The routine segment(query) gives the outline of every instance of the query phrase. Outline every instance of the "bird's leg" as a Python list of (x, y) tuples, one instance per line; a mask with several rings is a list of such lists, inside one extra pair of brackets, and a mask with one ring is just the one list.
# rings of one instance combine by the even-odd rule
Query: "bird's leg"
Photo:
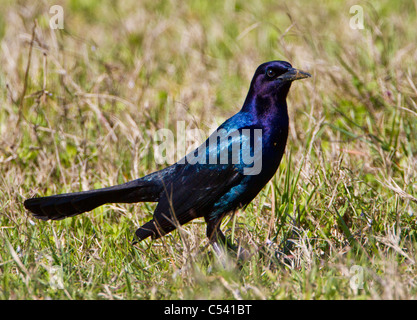
[(226, 264), (226, 259), (225, 261), (226, 255), (225, 246), (226, 242), (226, 238), (220, 229), (220, 223), (216, 222), (210, 221), (206, 219), (207, 224), (207, 228), (206, 233), (210, 243), (217, 257), (225, 268)]
[(211, 245), (217, 256), (221, 261), (224, 267), (225, 265), (226, 250), (228, 249), (236, 254), (239, 261), (245, 261), (249, 259), (250, 253), (245, 249), (241, 247), (237, 247), (231, 243), (221, 231), (220, 226), (221, 219), (213, 221), (206, 219), (207, 225), (207, 236)]

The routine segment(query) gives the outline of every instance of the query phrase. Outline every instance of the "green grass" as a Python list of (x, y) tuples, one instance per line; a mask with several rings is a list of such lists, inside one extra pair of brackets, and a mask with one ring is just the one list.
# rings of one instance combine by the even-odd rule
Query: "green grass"
[[(64, 30), (49, 30), (49, 8), (56, 2), (2, 1), (0, 19), (0, 245), (0, 299), (378, 299), (410, 299), (416, 296), (417, 139), (416, 6), (416, 1), (330, 1), (322, 2), (301, 1), (90, 1), (60, 1), (65, 13)], [(203, 220), (196, 220), (160, 240), (131, 245), (135, 229), (151, 217), (155, 204), (106, 205), (86, 214), (61, 221), (45, 222), (34, 220), (22, 205), (27, 197), (99, 188), (128, 181), (164, 167), (155, 163), (152, 142), (155, 132), (162, 128), (176, 129), (177, 121), (184, 120), (188, 128), (200, 128), (206, 132), (239, 110), (244, 100), (253, 72), (260, 63), (276, 59), (286, 60), (312, 74), (313, 78), (294, 83), (288, 98), (291, 127), (286, 153), (278, 172), (246, 210), (225, 221), (223, 227), (227, 234), (253, 253), (252, 257), (239, 267), (231, 256), (225, 268), (219, 264), (206, 240)], [(364, 30), (352, 30), (349, 26), (349, 8), (357, 3), (364, 8)], [(353, 265), (363, 269), (363, 288), (355, 290), (349, 283), (355, 275)]]

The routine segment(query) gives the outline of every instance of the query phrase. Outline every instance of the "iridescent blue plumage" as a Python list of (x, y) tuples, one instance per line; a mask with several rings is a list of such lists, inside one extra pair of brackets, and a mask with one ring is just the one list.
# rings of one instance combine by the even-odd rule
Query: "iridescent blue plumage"
[(252, 80), (249, 91), (241, 110), (222, 124), (201, 146), (173, 165), (139, 179), (120, 185), (101, 189), (25, 200), (24, 206), (33, 213), (35, 217), (44, 220), (52, 219), (56, 220), (86, 212), (106, 203), (128, 203), (146, 201), (158, 202), (153, 218), (136, 231), (139, 241), (151, 236), (155, 239), (198, 217), (204, 217), (207, 224), (207, 235), (211, 241), (226, 240), (219, 227), (224, 215), (250, 203), (276, 172), (285, 150), (289, 125), (286, 100), (292, 81), (311, 76), (306, 73), (295, 69), (286, 61), (273, 61), (262, 64), (258, 67)]

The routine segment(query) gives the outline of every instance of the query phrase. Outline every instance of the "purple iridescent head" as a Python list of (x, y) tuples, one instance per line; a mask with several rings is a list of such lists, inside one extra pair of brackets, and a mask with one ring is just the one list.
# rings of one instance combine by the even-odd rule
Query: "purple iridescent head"
[(290, 63), (283, 61), (272, 61), (261, 64), (257, 69), (251, 84), (251, 89), (255, 95), (259, 97), (282, 95), (284, 99), (285, 99), (292, 81), (301, 79), (311, 77), (309, 73), (293, 68)]

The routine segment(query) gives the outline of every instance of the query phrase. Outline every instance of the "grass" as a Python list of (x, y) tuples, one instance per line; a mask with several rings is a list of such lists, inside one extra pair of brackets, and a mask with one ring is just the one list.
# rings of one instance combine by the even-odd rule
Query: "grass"
[[(417, 131), (416, 14), (416, 1), (256, 1), (77, 1), (3, 1), (0, 16), (0, 242), (0, 299), (413, 299), (416, 295)], [(240, 266), (231, 258), (226, 267), (219, 266), (207, 243), (203, 221), (196, 220), (177, 232), (154, 242), (148, 241), (132, 247), (133, 231), (152, 216), (155, 204), (107, 205), (86, 214), (56, 222), (35, 221), (21, 204), (27, 197), (98, 188), (128, 181), (164, 167), (155, 163), (152, 139), (159, 128), (175, 130), (177, 121), (185, 121), (188, 128), (199, 128), (205, 131), (237, 112), (244, 100), (253, 72), (260, 63), (280, 58), (312, 74), (314, 78), (294, 83), (288, 99), (291, 127), (286, 153), (277, 173), (247, 209), (224, 222), (223, 231), (254, 253), (250, 260)], [(64, 6), (64, 30), (51, 30), (49, 7), (56, 4)], [(364, 11), (364, 30), (349, 28), (349, 7), (360, 4)], [(350, 285), (357, 275), (363, 276), (362, 289)]]

